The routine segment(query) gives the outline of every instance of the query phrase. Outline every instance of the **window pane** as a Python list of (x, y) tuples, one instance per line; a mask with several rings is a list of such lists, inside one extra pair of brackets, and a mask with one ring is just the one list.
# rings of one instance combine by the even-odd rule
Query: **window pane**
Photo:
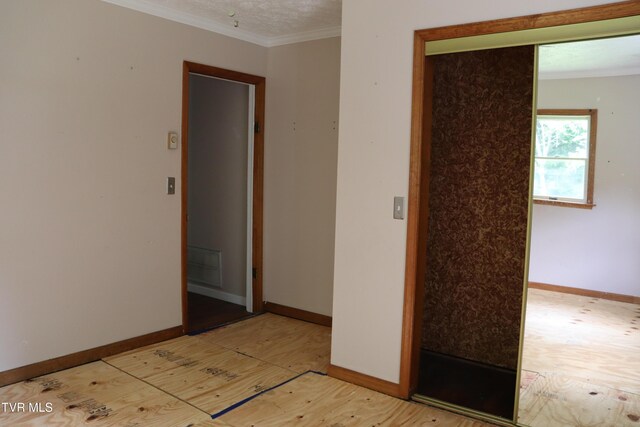
[(586, 160), (554, 159), (549, 160), (541, 159), (535, 159), (534, 196), (541, 197), (552, 197), (576, 199), (581, 200), (585, 200), (585, 174)]
[(539, 116), (537, 120), (536, 139), (536, 157), (553, 157), (588, 158), (589, 117), (581, 116), (559, 116), (555, 117), (547, 116)]

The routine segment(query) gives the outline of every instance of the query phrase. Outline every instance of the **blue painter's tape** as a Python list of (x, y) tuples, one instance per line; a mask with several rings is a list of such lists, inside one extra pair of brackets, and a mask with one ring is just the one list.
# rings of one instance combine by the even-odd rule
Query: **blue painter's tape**
[(327, 374), (321, 372), (309, 370), (293, 377), (281, 383), (264, 390), (256, 394), (246, 398), (226, 408), (219, 412), (211, 415), (211, 419), (215, 419), (243, 405), (265, 393), (280, 387), (305, 375), (310, 374), (315, 374), (319, 375), (326, 376)]

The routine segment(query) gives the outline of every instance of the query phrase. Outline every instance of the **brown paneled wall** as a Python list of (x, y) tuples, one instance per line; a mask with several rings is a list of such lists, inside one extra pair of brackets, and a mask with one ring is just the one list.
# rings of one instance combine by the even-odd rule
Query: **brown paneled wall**
[(515, 370), (517, 363), (525, 259), (533, 94), (534, 46), (526, 46), (434, 56), (433, 117), (429, 194), (429, 223), (422, 346), (429, 350)]

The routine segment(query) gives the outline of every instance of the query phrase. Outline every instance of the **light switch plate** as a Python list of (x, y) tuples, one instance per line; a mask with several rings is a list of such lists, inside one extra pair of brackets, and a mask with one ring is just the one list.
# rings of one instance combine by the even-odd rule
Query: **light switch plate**
[(175, 132), (169, 132), (168, 137), (168, 149), (177, 149), (178, 141), (178, 134)]
[(167, 180), (167, 194), (171, 195), (175, 194), (175, 177), (168, 177)]
[(396, 219), (400, 219), (400, 220), (404, 219), (404, 197), (397, 196), (395, 197), (394, 198), (394, 207), (393, 218)]

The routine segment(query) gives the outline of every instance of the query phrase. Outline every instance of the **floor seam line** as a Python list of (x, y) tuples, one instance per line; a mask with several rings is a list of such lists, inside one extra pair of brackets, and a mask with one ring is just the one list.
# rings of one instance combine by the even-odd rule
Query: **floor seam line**
[(296, 371), (290, 368), (281, 366), (269, 361), (260, 358), (247, 353), (241, 352), (236, 349), (225, 346), (216, 342), (211, 341), (212, 344), (219, 346), (225, 349), (236, 353), (259, 361), (285, 370), (291, 372), (296, 375), (300, 375), (311, 371), (316, 372), (312, 370), (303, 371), (303, 372)]
[(136, 379), (167, 395), (172, 397), (188, 405), (201, 412), (211, 418), (211, 414), (187, 401), (167, 391), (160, 388), (149, 382), (144, 379), (138, 377), (108, 362), (103, 359), (100, 359), (105, 363), (110, 366), (131, 377)]
[(211, 419), (216, 419), (236, 409), (268, 392), (269, 392), (287, 384), (301, 377), (310, 373), (319, 374), (314, 371), (308, 370), (282, 382), (260, 392), (254, 395), (248, 397), (239, 401), (228, 407), (216, 413), (211, 415)]

